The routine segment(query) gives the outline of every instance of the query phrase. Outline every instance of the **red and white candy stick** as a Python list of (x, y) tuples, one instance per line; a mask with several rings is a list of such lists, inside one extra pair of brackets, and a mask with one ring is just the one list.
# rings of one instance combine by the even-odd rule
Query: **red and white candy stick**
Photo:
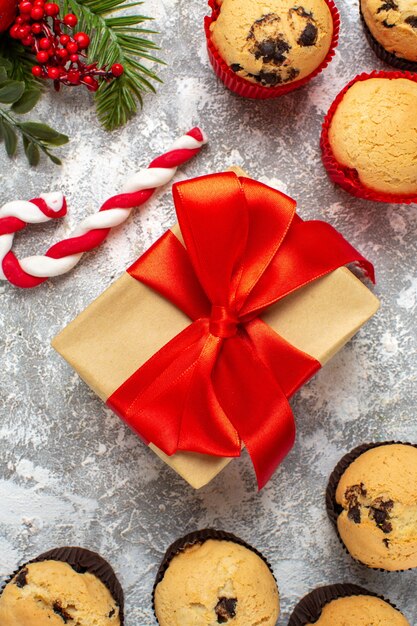
[[(83, 254), (99, 246), (107, 237), (111, 229), (126, 221), (132, 209), (141, 205), (151, 197), (157, 188), (164, 186), (172, 179), (180, 165), (185, 163), (198, 153), (207, 140), (203, 132), (198, 128), (194, 128), (174, 142), (170, 150), (152, 161), (149, 166), (128, 179), (121, 194), (109, 198), (96, 213), (83, 220), (70, 236), (52, 246), (45, 255), (33, 256), (18, 260), (11, 250), (14, 232), (21, 229), (28, 223), (37, 223), (60, 216), (48, 203), (49, 195), (30, 202), (10, 202), (0, 209), (0, 279), (5, 279), (17, 287), (28, 288), (37, 286), (49, 278), (61, 275), (71, 270), (79, 261)], [(65, 207), (65, 202), (60, 195), (62, 201), (60, 211)], [(14, 226), (10, 222), (11, 217), (17, 220)], [(55, 207), (58, 200), (54, 195)], [(46, 205), (40, 207), (41, 201)]]
[(66, 203), (65, 199), (61, 193), (50, 193), (41, 195), (41, 196), (30, 201), (12, 201), (7, 203), (0, 208), (0, 280), (9, 280), (9, 270), (11, 269), (13, 275), (13, 267), (19, 267), (19, 262), (12, 251), (13, 240), (15, 233), (22, 230), (29, 224), (38, 224), (46, 222), (50, 220), (62, 217), (66, 214)]

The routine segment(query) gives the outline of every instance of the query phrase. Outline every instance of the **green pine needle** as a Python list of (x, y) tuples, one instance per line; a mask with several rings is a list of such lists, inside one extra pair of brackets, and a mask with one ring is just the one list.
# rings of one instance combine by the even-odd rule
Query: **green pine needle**
[(130, 15), (114, 16), (115, 12), (142, 5), (142, 1), (125, 4), (123, 0), (62, 0), (64, 12), (72, 11), (78, 18), (77, 30), (86, 32), (92, 38), (88, 51), (90, 63), (97, 62), (98, 67), (110, 67), (115, 63), (121, 63), (125, 70), (123, 75), (107, 83), (103, 81), (95, 95), (98, 118), (106, 130), (112, 130), (123, 125), (136, 113), (138, 106), (142, 106), (143, 93), (156, 91), (152, 81), (162, 82), (154, 72), (140, 61), (144, 59), (152, 62), (163, 63), (160, 59), (153, 56), (153, 52), (159, 49), (157, 45), (145, 37), (156, 32), (140, 26), (152, 19), (138, 14)]

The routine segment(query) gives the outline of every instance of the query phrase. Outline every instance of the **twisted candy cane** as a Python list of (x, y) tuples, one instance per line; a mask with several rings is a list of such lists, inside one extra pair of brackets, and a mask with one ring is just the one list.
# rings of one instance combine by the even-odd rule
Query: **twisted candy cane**
[(46, 222), (52, 219), (63, 217), (66, 213), (66, 203), (65, 199), (61, 193), (50, 193), (41, 195), (41, 196), (30, 201), (13, 201), (5, 204), (0, 210), (0, 279), (8, 279), (5, 272), (7, 265), (14, 265), (19, 263), (15, 256), (11, 250), (15, 233), (25, 228), (27, 224), (38, 224)]
[[(0, 276), (16, 286), (26, 288), (35, 287), (49, 278), (63, 274), (69, 271), (77, 264), (84, 253), (97, 247), (105, 240), (111, 229), (123, 223), (129, 216), (132, 209), (144, 203), (152, 196), (156, 189), (165, 185), (173, 178), (178, 167), (189, 160), (198, 153), (207, 140), (203, 132), (198, 128), (194, 128), (175, 142), (169, 151), (153, 160), (147, 168), (140, 171), (128, 179), (121, 194), (109, 198), (96, 213), (82, 221), (69, 238), (63, 240), (52, 246), (44, 256), (33, 256), (18, 260), (10, 250), (12, 240), (8, 240), (4, 245), (4, 252), (2, 256), (1, 219), (0, 220), (0, 262), (2, 270)], [(16, 209), (13, 215), (24, 223), (27, 216), (24, 211)], [(28, 203), (17, 203), (21, 206)]]

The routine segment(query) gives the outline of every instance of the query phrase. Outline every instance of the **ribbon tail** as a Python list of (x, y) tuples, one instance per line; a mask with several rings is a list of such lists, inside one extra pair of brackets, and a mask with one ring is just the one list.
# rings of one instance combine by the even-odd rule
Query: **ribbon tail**
[(141, 438), (146, 444), (153, 443), (170, 456), (176, 451), (181, 421), (181, 414), (192, 364), (197, 360), (205, 341), (205, 330), (200, 322), (195, 322), (186, 328), (158, 351), (126, 380), (107, 400), (107, 405), (121, 417)]
[[(264, 439), (262, 445), (260, 445), (260, 438), (251, 436), (244, 440), (247, 449), (252, 461), (257, 479), (258, 489), (260, 490), (265, 486), (272, 476), (277, 468), (291, 450), (295, 442), (296, 430), (294, 415), (286, 397), (283, 395), (273, 399), (275, 405), (274, 410), (276, 417), (275, 423), (270, 430), (264, 429)], [(279, 431), (279, 441), (276, 440), (276, 431)]]
[[(198, 359), (194, 365), (183, 410), (178, 449), (186, 451), (197, 451), (216, 456), (226, 456), (235, 457), (241, 455), (241, 440), (238, 433), (231, 423), (218, 398), (212, 382), (212, 372), (225, 343), (218, 337), (208, 334), (205, 344)], [(196, 448), (197, 441), (200, 447)]]
[(211, 371), (218, 354), (220, 340), (208, 334), (208, 321), (200, 319), (191, 324), (157, 352), (108, 398), (107, 403), (147, 444), (152, 443), (170, 456), (179, 450), (184, 450), (217, 456), (238, 456), (240, 452), (240, 440), (235, 430), (221, 408), (213, 391), (211, 381)]
[(287, 398), (268, 367), (261, 361), (244, 335), (240, 334), (224, 343), (222, 357), (217, 363), (213, 373), (213, 380), (217, 395), (225, 412), (246, 446), (252, 460), (257, 479), (259, 490), (266, 484), (280, 463), (292, 448), (295, 438), (295, 421)]
[(245, 325), (245, 331), (254, 351), (271, 373), (288, 399), (315, 374), (322, 367), (318, 360), (289, 343), (260, 318), (256, 318)]

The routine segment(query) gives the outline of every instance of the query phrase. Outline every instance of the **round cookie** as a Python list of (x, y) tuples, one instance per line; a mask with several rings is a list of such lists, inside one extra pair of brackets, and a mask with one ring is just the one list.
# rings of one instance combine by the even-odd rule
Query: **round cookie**
[(356, 196), (385, 201), (411, 201), (417, 193), (417, 117), (415, 113), (417, 108), (417, 83), (410, 74), (401, 76), (384, 73), (380, 75), (362, 76), (354, 80), (335, 100), (324, 123), (321, 143), (323, 152), (323, 161), (333, 179)]
[(233, 72), (248, 81), (267, 87), (273, 87), (300, 80), (311, 74), (321, 65), (328, 54), (332, 44), (334, 24), (331, 11), (325, 0), (303, 0), (299, 3), (295, 3), (290, 0), (224, 0), (220, 3), (220, 13), (210, 27), (212, 41), (220, 56)]
[[(230, 626), (254, 626), (261, 623), (265, 626), (275, 626), (279, 615), (279, 596), (276, 582), (267, 564), (259, 554), (245, 545), (241, 545), (240, 540), (220, 531), (205, 531), (187, 536), (169, 548), (165, 557), (158, 575), (154, 591), (154, 611), (160, 626), (216, 626), (220, 624), (230, 624)], [(210, 538), (211, 533), (224, 538)]]
[(288, 626), (411, 626), (403, 614), (387, 601), (374, 593), (356, 585), (345, 583), (331, 585), (317, 588), (301, 599), (294, 609), (289, 619)]
[[(5, 586), (0, 595), (0, 626), (63, 626), (63, 624), (75, 624), (79, 626), (122, 626), (123, 622), (122, 608), (101, 579), (81, 566), (75, 566), (61, 560), (50, 560), (37, 557), (41, 559), (24, 565)], [(114, 573), (106, 561), (93, 552), (68, 548), (85, 554), (89, 562), (93, 564), (92, 569), (99, 567), (104, 578), (110, 580)], [(115, 578), (114, 586), (117, 591), (118, 582)]]
[(402, 69), (417, 70), (417, 0), (360, 0), (360, 8), (368, 37), (372, 38), (371, 43), (374, 50), (382, 60)]
[[(358, 456), (354, 451), (342, 459), (334, 474), (341, 472), (334, 495), (338, 514), (336, 521), (339, 535), (345, 546), (353, 558), (372, 568), (380, 568), (390, 571), (404, 570), (417, 567), (417, 448), (412, 445), (391, 443), (365, 449)], [(347, 464), (346, 468), (341, 473), (342, 467)]]

